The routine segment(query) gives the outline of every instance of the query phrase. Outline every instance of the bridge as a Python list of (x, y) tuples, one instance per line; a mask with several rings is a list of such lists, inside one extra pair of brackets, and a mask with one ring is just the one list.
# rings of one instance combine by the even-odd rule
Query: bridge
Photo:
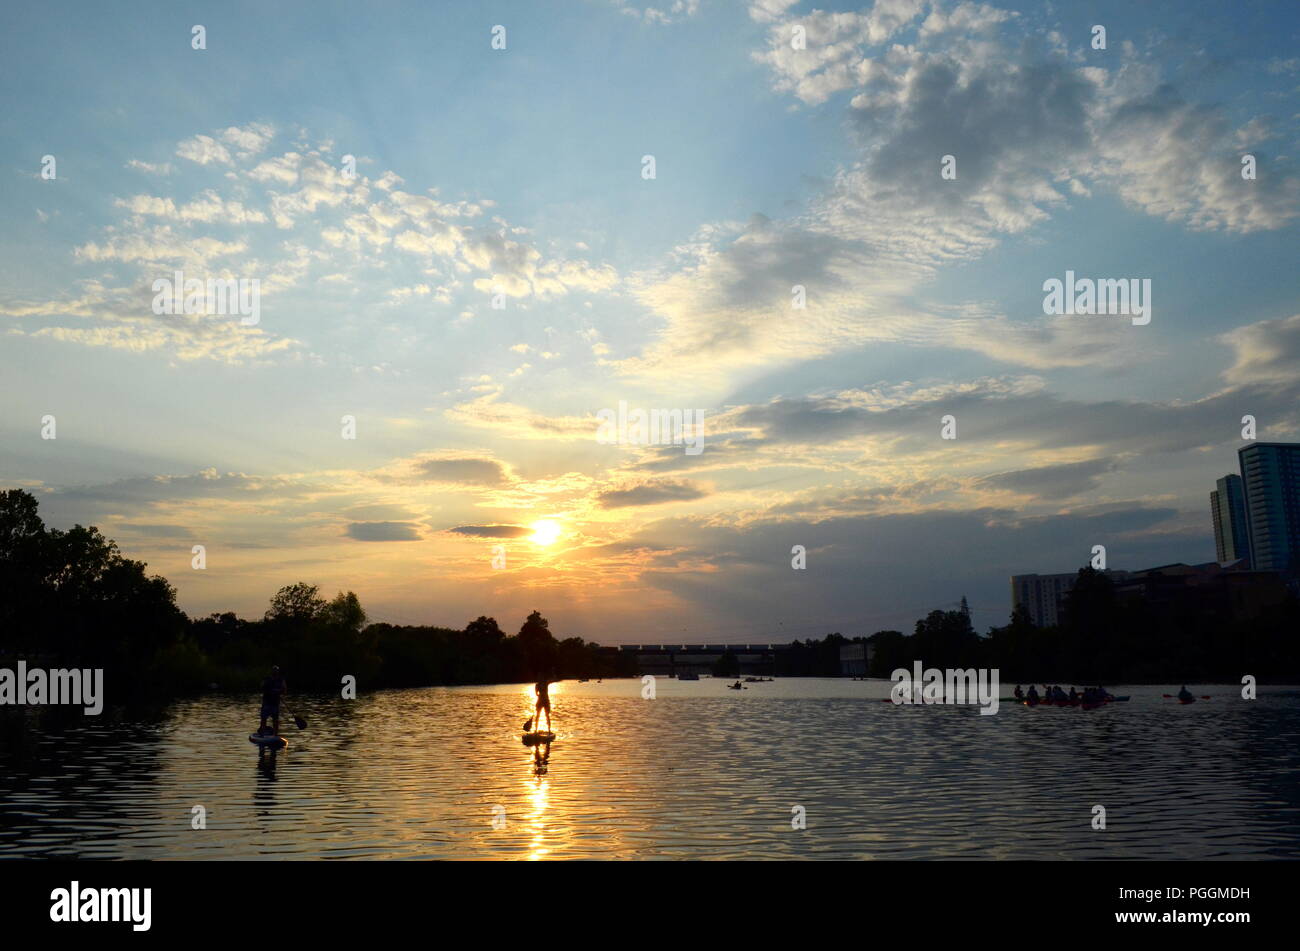
[(777, 655), (790, 649), (790, 644), (722, 644), (644, 645), (618, 645), (620, 654), (634, 654), (639, 672), (674, 677), (681, 673), (707, 674), (712, 672), (714, 664), (728, 652), (734, 653), (739, 663), (741, 673), (772, 675)]

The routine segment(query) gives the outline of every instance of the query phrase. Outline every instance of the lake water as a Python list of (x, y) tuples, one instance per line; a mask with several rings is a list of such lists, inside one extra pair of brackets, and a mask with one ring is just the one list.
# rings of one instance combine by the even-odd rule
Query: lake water
[[(522, 722), (532, 711), (531, 689), (520, 685), (382, 691), (356, 701), (296, 696), (290, 708), (311, 722), (305, 732), (283, 723), (290, 749), (262, 760), (246, 735), (256, 724), (254, 699), (213, 696), (176, 703), (156, 723), (80, 718), (76, 727), (42, 732), (25, 757), (0, 747), (0, 855), (133, 859), (420, 858), (891, 859), (903, 858), (1158, 859), (1297, 857), (1300, 853), (1300, 690), (1264, 687), (1253, 703), (1226, 685), (1191, 688), (1214, 699), (1186, 706), (1160, 697), (1178, 687), (1113, 687), (1133, 700), (1092, 711), (1003, 705), (996, 716), (979, 716), (975, 708), (893, 706), (886, 682), (788, 678), (735, 691), (707, 678), (698, 682), (657, 681), (657, 699), (641, 700), (641, 681), (565, 682), (553, 687), (556, 738), (544, 763), (520, 741)], [(207, 829), (190, 828), (194, 805), (205, 808)], [(1092, 830), (1094, 805), (1106, 808), (1106, 830)], [(807, 829), (792, 830), (793, 807), (803, 807)]]

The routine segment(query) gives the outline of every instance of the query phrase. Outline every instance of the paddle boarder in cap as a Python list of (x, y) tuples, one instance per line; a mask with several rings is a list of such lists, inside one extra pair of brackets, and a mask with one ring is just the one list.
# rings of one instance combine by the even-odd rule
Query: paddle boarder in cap
[(279, 735), (279, 718), (281, 697), (287, 692), (287, 685), (278, 666), (273, 666), (268, 677), (264, 679), (262, 687), (263, 692), (262, 703), (260, 712), (261, 722), (259, 728), (259, 733), (265, 733), (268, 719), (272, 720), (272, 735)]

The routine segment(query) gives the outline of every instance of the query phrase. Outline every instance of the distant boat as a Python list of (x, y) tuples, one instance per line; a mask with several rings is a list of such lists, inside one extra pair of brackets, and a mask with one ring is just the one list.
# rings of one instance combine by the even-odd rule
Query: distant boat
[(701, 679), (697, 673), (681, 673), (677, 675), (677, 680), (693, 681), (697, 681)]

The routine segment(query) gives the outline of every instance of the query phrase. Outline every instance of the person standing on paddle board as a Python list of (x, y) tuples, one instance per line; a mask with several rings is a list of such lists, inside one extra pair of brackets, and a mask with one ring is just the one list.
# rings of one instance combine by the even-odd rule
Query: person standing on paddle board
[(287, 692), (287, 685), (278, 666), (273, 666), (269, 676), (263, 680), (263, 695), (260, 713), (261, 721), (259, 728), (259, 733), (265, 733), (268, 718), (272, 720), (272, 734), (279, 736), (279, 716), (281, 699)]
[(545, 710), (548, 731), (552, 731), (551, 714), (551, 703), (549, 695), (549, 681), (544, 677), (535, 683), (536, 700), (533, 724), (537, 731), (541, 733), (541, 712)]

